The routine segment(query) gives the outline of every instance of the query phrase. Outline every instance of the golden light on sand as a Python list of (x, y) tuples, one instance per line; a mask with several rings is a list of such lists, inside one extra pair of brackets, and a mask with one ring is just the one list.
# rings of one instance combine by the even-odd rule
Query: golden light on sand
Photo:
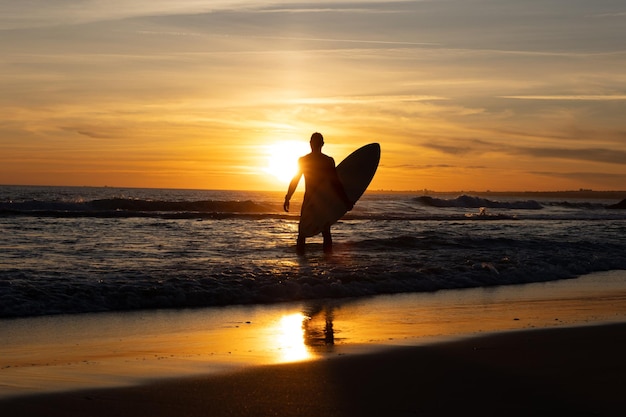
[(304, 334), (303, 321), (307, 319), (305, 316), (299, 313), (295, 313), (289, 315), (283, 316), (278, 323), (276, 341), (281, 355), (280, 362), (291, 362), (304, 360), (310, 358), (311, 354), (306, 346)]
[(266, 164), (264, 168), (265, 172), (272, 175), (275, 179), (282, 183), (288, 183), (296, 173), (298, 168), (298, 158), (309, 152), (306, 141), (282, 141), (268, 145), (265, 149), (266, 156), (265, 160)]

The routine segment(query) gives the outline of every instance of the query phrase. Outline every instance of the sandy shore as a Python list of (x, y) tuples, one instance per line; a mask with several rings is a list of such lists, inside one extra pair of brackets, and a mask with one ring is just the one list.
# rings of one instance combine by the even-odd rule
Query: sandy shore
[(376, 298), (357, 301), (223, 309), (19, 320), (1, 323), (2, 334), (9, 336), (0, 348), (0, 408), (3, 416), (133, 416), (140, 415), (163, 416), (400, 416), (427, 415), (623, 415), (626, 410), (626, 358), (626, 275), (621, 271), (553, 283), (513, 287)]
[(75, 392), (1, 401), (0, 406), (3, 416), (325, 416), (410, 416), (447, 415), (534, 416), (624, 415), (626, 411), (626, 359), (626, 324), (522, 331), (417, 347), (398, 347), (372, 354), (349, 355), (299, 363), (258, 367), (224, 375), (171, 380), (135, 387)]

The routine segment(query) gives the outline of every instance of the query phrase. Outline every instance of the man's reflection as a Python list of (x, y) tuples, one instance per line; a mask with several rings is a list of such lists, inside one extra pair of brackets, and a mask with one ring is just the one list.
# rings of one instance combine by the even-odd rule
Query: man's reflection
[(308, 305), (303, 313), (307, 318), (303, 323), (305, 343), (309, 346), (323, 346), (330, 347), (334, 345), (335, 341), (335, 335), (333, 327), (333, 307), (325, 303), (318, 303)]

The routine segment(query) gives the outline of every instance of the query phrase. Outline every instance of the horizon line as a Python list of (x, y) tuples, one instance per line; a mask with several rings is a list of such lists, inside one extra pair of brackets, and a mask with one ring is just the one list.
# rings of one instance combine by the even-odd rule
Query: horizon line
[[(585, 188), (556, 190), (492, 190), (488, 189), (484, 190), (436, 190), (424, 188), (420, 189), (368, 189), (364, 192), (383, 193), (410, 193), (433, 194), (458, 194), (475, 193), (486, 194), (543, 193), (543, 194), (552, 193), (626, 193), (626, 190), (602, 189), (589, 189)], [(174, 187), (133, 186), (107, 185), (61, 185), (39, 184), (0, 184), (0, 187), (56, 187), (79, 188), (110, 188), (133, 189), (191, 190), (198, 191), (229, 191), (252, 192), (282, 192), (282, 189), (244, 189), (214, 188), (196, 188)]]

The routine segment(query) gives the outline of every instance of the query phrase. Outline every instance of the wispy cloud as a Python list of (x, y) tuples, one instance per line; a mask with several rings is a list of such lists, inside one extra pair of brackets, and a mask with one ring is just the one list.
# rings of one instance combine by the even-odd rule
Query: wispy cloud
[(529, 95), (507, 96), (501, 96), (501, 98), (515, 99), (524, 100), (548, 100), (571, 101), (607, 101), (626, 100), (626, 94), (620, 95), (619, 93), (614, 95)]
[(317, 97), (288, 99), (287, 102), (297, 104), (354, 104), (377, 103), (399, 103), (418, 102), (433, 101), (448, 100), (444, 97), (423, 95), (425, 96), (415, 95), (381, 95), (379, 96), (365, 96), (339, 97)]
[(614, 11), (616, 12), (601, 13), (597, 14), (593, 14), (592, 17), (599, 18), (622, 18), (626, 17), (626, 11)]
[(588, 148), (573, 149), (569, 148), (543, 148), (539, 147), (535, 148), (527, 147), (512, 147), (513, 153), (528, 155), (540, 158), (564, 159), (578, 161), (585, 161), (607, 163), (611, 164), (626, 165), (626, 150), (616, 149)]
[(573, 161), (580, 163), (587, 162), (603, 163), (621, 165), (626, 165), (626, 149), (611, 147), (581, 147), (565, 146), (561, 147), (531, 146), (524, 146), (517, 144), (503, 144), (509, 140), (491, 141), (473, 139), (459, 139), (455, 141), (451, 139), (437, 141), (439, 143), (427, 142), (423, 143), (419, 146), (437, 151), (450, 156), (460, 157), (471, 154), (477, 159), (480, 155), (490, 154), (509, 155), (513, 157), (523, 156), (537, 158), (537, 163), (541, 163), (541, 159), (557, 159)]
[(390, 46), (435, 46), (441, 44), (434, 42), (421, 42), (413, 41), (391, 40), (381, 40), (369, 38), (367, 39), (332, 38), (324, 37), (303, 37), (281, 36), (254, 36), (259, 39), (278, 40), (300, 41), (321, 42), (343, 43), (362, 44), (366, 44)]
[(626, 179), (626, 173), (612, 173), (592, 171), (587, 172), (579, 171), (567, 172), (545, 171), (534, 171), (529, 174), (551, 178), (568, 180), (573, 184), (595, 184), (595, 187), (601, 187), (602, 189), (617, 190), (623, 190)]

